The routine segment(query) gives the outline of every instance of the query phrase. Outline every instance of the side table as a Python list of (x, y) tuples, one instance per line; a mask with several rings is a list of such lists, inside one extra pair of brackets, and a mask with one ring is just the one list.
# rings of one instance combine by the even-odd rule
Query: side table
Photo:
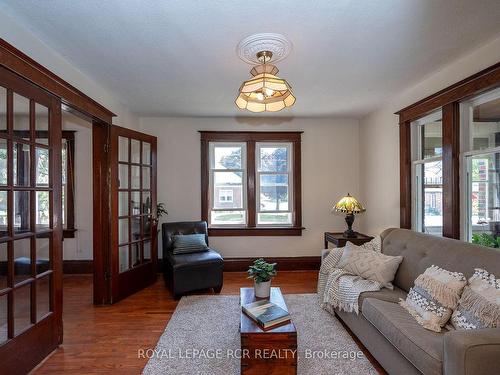
[(342, 232), (324, 232), (324, 245), (326, 250), (328, 247), (328, 243), (331, 243), (337, 247), (344, 247), (348, 241), (356, 245), (361, 245), (372, 240), (374, 238), (357, 232), (357, 237), (353, 238), (348, 238), (344, 237)]

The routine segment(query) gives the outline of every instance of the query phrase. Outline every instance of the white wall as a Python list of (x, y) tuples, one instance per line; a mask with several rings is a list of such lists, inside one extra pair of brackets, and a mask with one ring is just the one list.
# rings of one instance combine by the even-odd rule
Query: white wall
[(201, 202), (200, 139), (199, 130), (217, 130), (286, 131), (303, 130), (302, 147), (302, 191), (303, 225), (307, 228), (300, 237), (211, 237), (211, 245), (227, 257), (272, 256), (318, 256), (323, 246), (323, 231), (345, 228), (343, 217), (331, 214), (330, 209), (337, 200), (348, 192), (357, 195), (359, 183), (358, 178), (359, 156), (358, 137), (358, 121), (350, 119), (306, 119), (276, 118), (268, 119), (260, 118), (140, 118), (141, 131), (158, 136), (158, 200), (165, 203), (169, 212), (168, 221), (199, 220), (201, 213)]
[(75, 227), (77, 230), (75, 233), (75, 238), (65, 238), (63, 244), (63, 259), (68, 260), (93, 259), (93, 210), (92, 203), (93, 199), (92, 192), (92, 124), (69, 113), (63, 111), (63, 130), (75, 130), (75, 193)]
[(365, 203), (367, 210), (365, 214), (359, 217), (362, 231), (371, 234), (376, 234), (389, 227), (399, 227), (399, 138), (398, 117), (393, 113), (405, 107), (500, 61), (500, 37), (499, 37), (426, 78), (417, 84), (396, 95), (382, 108), (361, 119), (360, 124), (360, 187), (361, 199)]
[(24, 26), (18, 23), (2, 10), (0, 10), (0, 37), (35, 60), (36, 61), (71, 84), (84, 93), (116, 114), (113, 123), (122, 126), (132, 128), (137, 128), (138, 124), (138, 118), (128, 110), (128, 108), (123, 104), (111, 93), (79, 70), (58, 53), (43, 43), (40, 39)]

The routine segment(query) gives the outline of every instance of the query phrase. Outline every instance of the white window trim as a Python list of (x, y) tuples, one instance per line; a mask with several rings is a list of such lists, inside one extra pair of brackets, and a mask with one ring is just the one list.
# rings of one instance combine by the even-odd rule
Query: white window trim
[[(209, 142), (209, 210), (208, 214), (209, 224), (212, 227), (240, 227), (248, 224), (247, 193), (247, 151), (246, 142), (219, 142), (215, 141), (213, 142)], [(214, 172), (242, 172), (242, 195), (241, 208), (214, 208)], [(214, 151), (215, 147), (241, 147), (242, 158), (241, 159), (241, 169), (215, 169), (215, 156)], [(230, 212), (232, 211), (244, 211), (244, 219), (243, 223), (229, 224), (212, 224), (212, 212)]]
[[(255, 221), (257, 227), (280, 227), (293, 226), (293, 211), (294, 213), (293, 200), (294, 195), (293, 188), (293, 142), (256, 142), (255, 157), (255, 182), (256, 198)], [(261, 211), (260, 192), (260, 175), (280, 175), (283, 174), (288, 174), (288, 211), (272, 210)], [(287, 172), (261, 172), (259, 168), (261, 155), (260, 150), (262, 148), (268, 148), (271, 147), (277, 147), (281, 148), (283, 147), (287, 148)], [(259, 215), (262, 213), (270, 214), (275, 213), (290, 214), (290, 223), (262, 224), (258, 223)]]

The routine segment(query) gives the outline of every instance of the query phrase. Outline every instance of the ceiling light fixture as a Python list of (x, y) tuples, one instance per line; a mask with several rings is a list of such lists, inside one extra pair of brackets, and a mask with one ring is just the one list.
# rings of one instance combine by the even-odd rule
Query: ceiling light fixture
[(242, 84), (239, 90), (239, 94), (235, 101), (238, 108), (248, 110), (252, 112), (275, 112), (294, 105), (296, 99), (292, 92), (291, 87), (286, 80), (277, 77), (278, 69), (275, 65), (269, 63), (273, 57), (273, 52), (267, 50), (263, 50), (256, 53), (257, 60), (261, 64), (253, 67), (250, 72), (253, 77)]

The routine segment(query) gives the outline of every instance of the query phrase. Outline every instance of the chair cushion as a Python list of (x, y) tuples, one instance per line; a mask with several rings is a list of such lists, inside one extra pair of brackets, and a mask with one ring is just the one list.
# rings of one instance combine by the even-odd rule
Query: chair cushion
[(406, 292), (401, 289), (395, 286), (393, 290), (385, 288), (380, 289), (382, 290), (376, 291), (369, 291), (361, 293), (358, 299), (358, 304), (360, 308), (360, 311), (362, 311), (363, 301), (367, 298), (374, 298), (380, 300), (394, 303), (398, 303), (400, 299), (406, 299)]
[(214, 263), (223, 263), (223, 259), (220, 254), (213, 250), (209, 249), (207, 251), (192, 253), (175, 255), (169, 252), (167, 256), (167, 260), (171, 263), (173, 270), (188, 267), (192, 268), (197, 267), (202, 267), (202, 266)]
[(180, 234), (172, 236), (173, 240), (173, 248), (172, 250), (175, 255), (179, 254), (194, 253), (194, 252), (207, 251), (208, 247), (205, 241), (205, 234), (188, 234), (186, 235)]
[(362, 315), (409, 361), (420, 371), (425, 374), (442, 374), (443, 347), (444, 332), (439, 333), (427, 330), (418, 324), (408, 312), (398, 304), (367, 297), (363, 302)]

